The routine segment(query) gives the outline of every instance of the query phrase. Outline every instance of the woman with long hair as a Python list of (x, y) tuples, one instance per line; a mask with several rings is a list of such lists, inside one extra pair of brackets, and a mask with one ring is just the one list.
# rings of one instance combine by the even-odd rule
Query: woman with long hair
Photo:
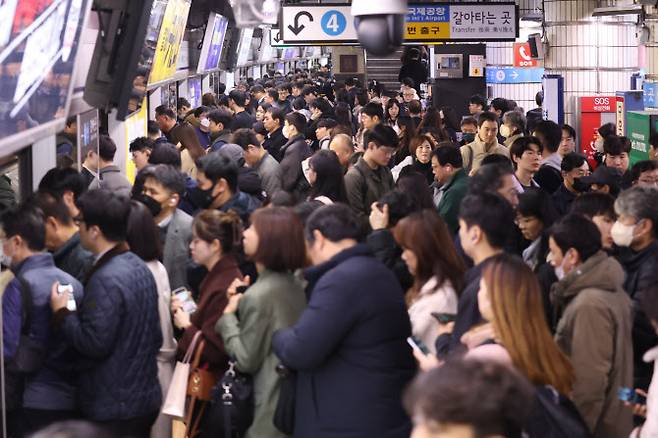
[(401, 105), (398, 101), (394, 99), (390, 99), (387, 104), (385, 109), (384, 120), (384, 124), (391, 127), (395, 130), (398, 135), (400, 134), (400, 128), (398, 125), (398, 119), (403, 113)]
[(347, 203), (347, 197), (344, 179), (344, 171), (335, 152), (328, 150), (320, 150), (313, 155), (309, 160), (309, 167), (308, 176), (311, 187), (308, 199), (310, 201), (317, 201), (325, 204), (338, 203)]
[(429, 107), (426, 111), (418, 127), (418, 132), (425, 132), (426, 129), (433, 136), (436, 143), (451, 140), (450, 136), (445, 127), (440, 115), (440, 111), (435, 107)]
[[(468, 356), (485, 359), (495, 357), (508, 362), (521, 372), (536, 386), (551, 386), (564, 396), (570, 396), (575, 378), (574, 370), (569, 360), (555, 342), (546, 322), (539, 283), (530, 268), (520, 258), (506, 254), (501, 254), (491, 259), (484, 268), (478, 295), (478, 304), (481, 315), (491, 326), (492, 337), (479, 345), (470, 345)], [(476, 343), (478, 337), (469, 332), (465, 336)]]
[(398, 118), (398, 122), (397, 124), (401, 131), (398, 133), (399, 143), (391, 161), (391, 165), (395, 166), (402, 162), (406, 158), (410, 156), (410, 147), (411, 139), (417, 135), (416, 125), (412, 118), (406, 115), (403, 115)]
[(342, 132), (346, 131), (350, 133), (349, 135), (354, 135), (356, 131), (355, 128), (355, 119), (352, 115), (352, 111), (348, 105), (342, 102), (338, 102), (334, 107), (335, 119)]
[[(259, 275), (257, 281), (251, 286), (248, 277), (244, 281), (237, 275), (227, 292), (229, 302), (216, 326), (217, 333), (221, 335), (227, 352), (236, 362), (237, 370), (253, 375), (255, 404), (254, 419), (244, 438), (258, 438), (262, 437), (285, 438), (285, 434), (275, 428), (273, 420), (279, 396), (281, 381), (276, 369), (280, 362), (272, 350), (272, 337), (277, 330), (288, 328), (297, 321), (306, 304), (303, 286), (293, 273), (305, 265), (306, 256), (302, 222), (291, 209), (283, 207), (257, 209), (251, 216), (251, 225), (244, 233), (244, 252), (255, 263)], [(243, 294), (237, 292), (239, 286), (249, 286)]]
[(465, 268), (462, 259), (458, 256), (451, 236), (445, 223), (434, 209), (427, 209), (414, 213), (401, 220), (394, 229), (394, 237), (402, 249), (402, 257), (414, 279), (414, 284), (406, 296), (412, 327), (412, 333), (426, 344), (433, 353), (435, 341), (438, 336), (439, 324), (431, 313), (445, 313), (455, 315), (457, 311), (458, 296), (456, 291), (461, 290)]
[(457, 113), (453, 107), (449, 106), (444, 106), (440, 108), (440, 116), (442, 120), (444, 126), (452, 141), (457, 143), (457, 134), (461, 129), (460, 123), (460, 119)]
[(432, 184), (435, 179), (431, 163), (431, 155), (436, 146), (434, 139), (430, 136), (426, 134), (420, 134), (411, 139), (410, 146), (410, 155), (392, 169), (393, 178), (397, 181), (402, 170), (407, 167), (412, 167), (415, 171), (424, 175), (428, 186)]

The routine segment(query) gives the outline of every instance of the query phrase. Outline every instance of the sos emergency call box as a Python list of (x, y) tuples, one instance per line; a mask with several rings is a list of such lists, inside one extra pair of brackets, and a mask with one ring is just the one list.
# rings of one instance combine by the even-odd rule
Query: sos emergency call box
[(652, 135), (658, 132), (658, 110), (650, 111), (634, 111), (628, 112), (627, 131), (627, 136), (631, 142), (630, 162), (632, 166), (636, 162), (649, 159), (649, 151), (650, 139)]
[(607, 123), (611, 123), (616, 124), (617, 114), (617, 96), (585, 96), (579, 98), (580, 116), (579, 142), (580, 146), (580, 152), (585, 155), (591, 167), (595, 168), (597, 165), (595, 158), (596, 149), (595, 144), (597, 136), (597, 129), (601, 126)]

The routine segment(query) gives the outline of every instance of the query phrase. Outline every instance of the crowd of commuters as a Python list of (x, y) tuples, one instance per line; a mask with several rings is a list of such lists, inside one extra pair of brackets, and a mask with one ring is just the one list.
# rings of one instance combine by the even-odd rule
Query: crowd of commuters
[[(161, 412), (177, 362), (193, 351), (194, 367), (218, 380), (233, 370), (252, 376), (254, 400), (246, 437), (433, 437), (656, 436), (658, 377), (652, 380), (658, 337), (658, 166), (652, 160), (629, 164), (630, 142), (604, 126), (599, 129), (599, 161), (591, 163), (575, 151), (575, 130), (527, 114), (512, 101), (473, 96), (460, 123), (457, 108), (425, 106), (420, 100), (421, 53), (411, 50), (406, 55), (401, 90), (387, 90), (378, 83), (336, 82), (324, 73), (242, 82), (225, 96), (204, 95), (202, 107), (157, 107), (151, 138), (138, 138), (129, 146), (138, 173), (132, 185), (113, 162), (117, 145), (103, 134), (98, 150), (84, 151), (82, 172), (63, 167), (49, 170), (33, 196), (0, 216), (4, 274), (3, 323), (9, 437), (24, 437), (45, 427), (98, 428), (97, 436), (171, 437), (174, 418)], [(220, 436), (214, 405), (199, 397), (188, 417), (201, 436)], [(285, 399), (295, 416), (288, 428), (275, 420)]]

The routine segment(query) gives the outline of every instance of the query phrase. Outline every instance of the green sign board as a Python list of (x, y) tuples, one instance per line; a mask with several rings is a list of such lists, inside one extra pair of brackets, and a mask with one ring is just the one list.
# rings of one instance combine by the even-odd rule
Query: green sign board
[(628, 112), (627, 120), (628, 124), (626, 131), (627, 135), (631, 142), (631, 147), (630, 160), (632, 166), (636, 162), (649, 159), (649, 147), (651, 134), (656, 131), (658, 119), (658, 112), (634, 112)]

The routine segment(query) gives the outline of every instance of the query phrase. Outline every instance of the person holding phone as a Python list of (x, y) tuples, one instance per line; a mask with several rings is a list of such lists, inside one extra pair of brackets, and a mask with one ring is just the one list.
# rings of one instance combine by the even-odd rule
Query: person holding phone
[(276, 369), (279, 362), (272, 349), (272, 337), (276, 330), (290, 327), (296, 322), (305, 307), (306, 301), (302, 284), (294, 275), (294, 271), (303, 267), (306, 257), (302, 223), (291, 209), (282, 207), (255, 210), (251, 217), (251, 225), (244, 233), (244, 249), (247, 256), (255, 263), (259, 276), (254, 285), (249, 285), (249, 279), (236, 278), (227, 290), (228, 304), (214, 329), (222, 336), (227, 353), (236, 360), (237, 369), (254, 376), (255, 410), (254, 421), (246, 434), (245, 438), (271, 437), (275, 438), (287, 436), (275, 428), (272, 420), (276, 409), (281, 381)]
[(236, 278), (243, 278), (233, 253), (237, 248), (241, 234), (241, 220), (235, 212), (224, 213), (216, 210), (204, 210), (195, 217), (192, 228), (191, 254), (194, 262), (207, 267), (208, 273), (201, 284), (197, 310), (191, 315), (183, 309), (183, 303), (175, 297), (171, 301), (171, 309), (175, 326), (185, 332), (179, 341), (177, 356), (183, 357), (196, 333), (200, 331), (205, 342), (205, 348), (201, 357), (201, 364), (208, 365), (210, 370), (218, 375), (227, 369), (228, 359), (222, 339), (214, 330), (215, 325), (228, 303), (226, 291)]
[(465, 268), (463, 262), (456, 252), (449, 232), (445, 223), (434, 210), (422, 210), (402, 219), (394, 229), (394, 237), (403, 250), (402, 257), (414, 279), (414, 284), (407, 293), (406, 297), (413, 335), (420, 339), (428, 348), (431, 354), (436, 354), (435, 342), (439, 334), (439, 322), (431, 313), (456, 315), (458, 303), (457, 291), (463, 287)]
[[(645, 353), (643, 359), (647, 363), (654, 362), (654, 369), (653, 376), (647, 393), (641, 389), (635, 389), (631, 402), (625, 404), (633, 409), (633, 413), (637, 416), (646, 418), (645, 423), (632, 431), (631, 438), (646, 438), (653, 437), (658, 435), (658, 345)], [(658, 336), (658, 285), (654, 284), (642, 295), (641, 308)]]

